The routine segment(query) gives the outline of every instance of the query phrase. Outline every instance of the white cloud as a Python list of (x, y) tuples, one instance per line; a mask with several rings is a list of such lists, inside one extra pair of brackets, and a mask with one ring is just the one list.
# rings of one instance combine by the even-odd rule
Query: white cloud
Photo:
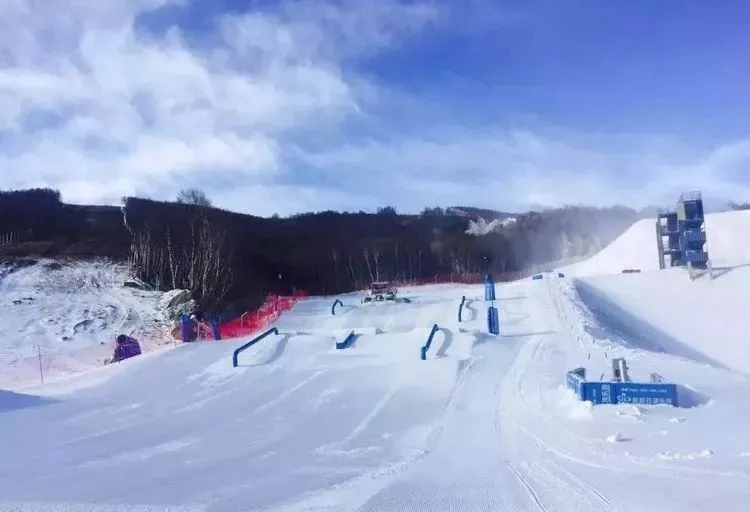
[(750, 197), (750, 184), (745, 173), (738, 171), (750, 167), (750, 140), (721, 145), (696, 160), (661, 146), (662, 153), (652, 153), (653, 149), (640, 151), (635, 146), (630, 154), (585, 147), (546, 137), (527, 131), (474, 131), (454, 130), (452, 134), (438, 137), (380, 142), (370, 141), (355, 145), (303, 155), (312, 166), (340, 171), (342, 180), (356, 168), (357, 180), (368, 183), (369, 191), (379, 191), (384, 203), (392, 204), (403, 210), (417, 211), (426, 205), (457, 205), (470, 204), (508, 211), (519, 211), (537, 205), (559, 206), (567, 204), (584, 204), (600, 206), (623, 204), (638, 207), (673, 203), (681, 191), (699, 189), (709, 196), (723, 200)]
[[(138, 29), (139, 14), (191, 0), (56, 0), (4, 0), (0, 9), (0, 188), (50, 186), (60, 189), (66, 201), (115, 204), (128, 193), (170, 200), (184, 185), (203, 186), (218, 206), (254, 213), (287, 213), (311, 209), (371, 209), (387, 203), (412, 212), (428, 205), (474, 204), (515, 211), (533, 204), (644, 204), (670, 202), (680, 190), (698, 188), (722, 198), (750, 198), (747, 172), (750, 162), (750, 140), (725, 144), (696, 157), (668, 144), (631, 143), (629, 153), (605, 147), (607, 136), (545, 136), (541, 130), (494, 126), (470, 129), (452, 124), (450, 114), (462, 98), (419, 98), (402, 91), (387, 90), (357, 73), (353, 62), (393, 48), (431, 26), (461, 25), (457, 30), (497, 27), (519, 19), (489, 2), (471, 0), (470, 6), (447, 3), (376, 0), (284, 2), (269, 12), (252, 11), (218, 20), (213, 33), (190, 37), (174, 27), (159, 34)], [(351, 138), (348, 128), (355, 120), (359, 131)], [(379, 136), (362, 141), (367, 132)]]
[(224, 18), (203, 45), (188, 44), (179, 29), (172, 28), (163, 34), (146, 33), (136, 28), (137, 15), (173, 2), (166, 0), (113, 0), (108, 2), (15, 0), (0, 7), (0, 187), (11, 188), (46, 185), (60, 189), (66, 200), (77, 202), (111, 202), (126, 194), (157, 192), (171, 198), (184, 183), (194, 183), (212, 173), (219, 181), (243, 188), (271, 185), (285, 170), (285, 148), (295, 131), (334, 127), (359, 109), (356, 77), (346, 77), (339, 62), (354, 51), (385, 47), (406, 32), (417, 29), (430, 18), (428, 8), (402, 6), (396, 2), (358, 2), (347, 7), (328, 7), (322, 3), (287, 4), (275, 13), (250, 12), (235, 18)]

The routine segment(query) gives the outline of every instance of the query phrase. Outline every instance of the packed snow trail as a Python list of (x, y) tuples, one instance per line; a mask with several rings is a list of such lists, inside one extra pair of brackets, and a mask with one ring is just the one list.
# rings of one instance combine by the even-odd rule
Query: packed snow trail
[(535, 510), (541, 506), (530, 484), (510, 461), (508, 451), (504, 444), (498, 416), (498, 399), (501, 377), (515, 357), (519, 344), (527, 341), (527, 337), (520, 337), (502, 346), (491, 346), (492, 341), (486, 341), (477, 346), (456, 391), (455, 401), (445, 413), (439, 440), (415, 467), (369, 500), (360, 510), (367, 511), (448, 510), (452, 511), (475, 510)]
[[(433, 351), (443, 351), (443, 357), (427, 362), (419, 361), (419, 349), (430, 327), (412, 324), (412, 330), (382, 335), (362, 335), (351, 349), (334, 351), (335, 336), (300, 334), (289, 328), (242, 353), (239, 368), (231, 368), (231, 352), (239, 343), (201, 343), (182, 346), (168, 352), (125, 361), (112, 368), (109, 380), (71, 394), (37, 397), (0, 392), (0, 426), (3, 455), (0, 460), (0, 500), (16, 503), (131, 505), (208, 505), (210, 510), (253, 510), (355, 478), (369, 471), (377, 471), (385, 464), (399, 464), (407, 453), (421, 448), (422, 438), (443, 409), (453, 387), (460, 360), (470, 351), (472, 338), (448, 326)], [(442, 295), (443, 318), (455, 317), (455, 292)], [(371, 316), (388, 322), (387, 309), (372, 308)], [(300, 309), (311, 308), (331, 302), (327, 299), (311, 299)], [(310, 327), (328, 318), (302, 314)]]
[[(587, 338), (577, 329), (586, 322), (573, 288), (548, 276), (542, 281), (527, 281), (498, 286), (501, 336), (484, 335), (486, 308), (479, 287), (420, 288), (423, 303), (362, 307), (345, 295), (341, 314), (329, 315), (332, 298), (304, 300), (279, 321), (280, 335), (269, 337), (240, 355), (240, 368), (231, 368), (231, 353), (239, 342), (199, 343), (125, 361), (108, 370), (89, 387), (70, 393), (51, 393), (43, 387), (37, 396), (0, 392), (0, 509), (39, 510), (43, 504), (54, 510), (98, 510), (107, 505), (148, 506), (151, 512), (177, 506), (219, 512), (258, 510), (287, 511), (484, 510), (537, 511), (744, 510), (750, 481), (750, 445), (744, 446), (743, 412), (731, 405), (749, 393), (748, 382), (731, 373), (665, 354), (642, 356), (640, 365), (652, 359), (670, 375), (696, 375), (724, 386), (726, 399), (715, 406), (680, 410), (665, 406), (645, 409), (630, 406), (588, 407), (564, 388), (564, 371), (584, 364), (594, 374), (608, 370), (610, 355), (626, 349)], [(419, 361), (419, 352), (433, 321), (442, 326), (426, 361)], [(332, 346), (349, 328), (362, 333), (351, 348), (337, 352)], [(456, 324), (456, 310), (461, 294), (467, 295), (466, 322)], [(709, 435), (721, 431), (727, 437), (719, 443)], [(629, 361), (644, 352), (627, 348)]]
[(439, 510), (452, 511), (476, 510), (521, 511), (586, 511), (618, 510), (594, 489), (578, 481), (562, 468), (536, 464), (540, 454), (527, 452), (521, 444), (529, 441), (516, 435), (517, 425), (502, 416), (514, 412), (504, 410), (504, 393), (519, 393), (507, 377), (525, 349), (538, 347), (543, 340), (557, 335), (555, 317), (551, 316), (544, 288), (533, 284), (507, 288), (516, 290), (514, 295), (502, 297), (497, 303), (503, 323), (500, 338), (481, 334), (454, 391), (454, 399), (444, 413), (438, 437), (419, 462), (399, 476), (358, 509), (364, 512), (379, 511)]

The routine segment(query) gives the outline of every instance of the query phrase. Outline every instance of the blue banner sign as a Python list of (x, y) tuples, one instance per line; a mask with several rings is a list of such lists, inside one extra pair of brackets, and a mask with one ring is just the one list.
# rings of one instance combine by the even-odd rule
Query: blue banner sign
[(655, 405), (664, 404), (678, 407), (677, 392), (677, 385), (667, 382), (660, 376), (653, 374), (651, 383), (623, 382), (585, 382), (585, 368), (578, 368), (567, 373), (566, 378), (567, 385), (582, 401), (591, 401), (594, 405), (605, 404), (632, 404)]

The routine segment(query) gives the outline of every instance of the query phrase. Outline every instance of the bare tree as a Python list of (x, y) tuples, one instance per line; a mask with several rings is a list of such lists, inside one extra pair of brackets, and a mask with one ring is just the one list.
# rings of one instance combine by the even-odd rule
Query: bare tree
[(172, 289), (178, 289), (182, 283), (178, 281), (182, 278), (182, 270), (184, 263), (184, 259), (178, 257), (172, 238), (170, 228), (167, 226), (166, 237), (166, 247), (171, 280), (171, 285)]
[(176, 199), (178, 203), (189, 204), (200, 206), (209, 207), (213, 205), (205, 193), (201, 190), (197, 188), (187, 188), (179, 191)]

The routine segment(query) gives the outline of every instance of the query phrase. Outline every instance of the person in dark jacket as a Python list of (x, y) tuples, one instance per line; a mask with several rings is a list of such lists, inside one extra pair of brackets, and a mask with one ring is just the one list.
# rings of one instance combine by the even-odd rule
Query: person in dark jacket
[(141, 349), (139, 343), (135, 339), (120, 333), (116, 339), (116, 345), (113, 357), (109, 362), (116, 362), (142, 354), (141, 353)]

